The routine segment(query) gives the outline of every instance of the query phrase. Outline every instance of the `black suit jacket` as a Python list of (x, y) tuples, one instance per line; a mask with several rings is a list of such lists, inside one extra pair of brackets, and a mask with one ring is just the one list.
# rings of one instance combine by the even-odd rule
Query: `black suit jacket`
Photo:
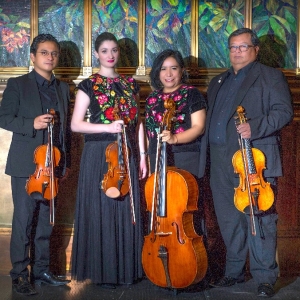
[[(34, 131), (33, 123), (36, 117), (43, 114), (42, 105), (36, 80), (34, 72), (15, 78), (9, 78), (6, 89), (4, 90), (3, 97), (0, 108), (0, 127), (13, 132), (12, 139), (7, 159), (5, 173), (11, 176), (20, 177), (27, 177), (35, 172), (36, 166), (33, 160), (34, 151), (38, 146), (43, 144), (43, 130)], [(57, 94), (58, 104), (58, 109), (61, 121), (60, 136), (63, 154), (62, 158), (64, 171), (66, 166), (66, 133), (69, 98), (69, 88), (67, 84), (56, 79), (55, 85)]]
[[(251, 128), (251, 138), (252, 146), (261, 150), (266, 155), (266, 169), (264, 172), (264, 177), (273, 177), (282, 176), (282, 168), (279, 150), (279, 130), (292, 120), (293, 114), (290, 91), (284, 74), (279, 70), (264, 65), (256, 61), (249, 71), (237, 94), (230, 112), (230, 118), (227, 123), (226, 131), (227, 147), (227, 159), (231, 160), (235, 152), (239, 150), (238, 137), (232, 121), (236, 114), (236, 108), (241, 105), (245, 108), (246, 116)], [(200, 172), (202, 176), (204, 175), (208, 142), (209, 130), (213, 109), (218, 92), (228, 74), (228, 70), (212, 79), (209, 85), (207, 93), (208, 105), (205, 136), (202, 139), (200, 165)]]

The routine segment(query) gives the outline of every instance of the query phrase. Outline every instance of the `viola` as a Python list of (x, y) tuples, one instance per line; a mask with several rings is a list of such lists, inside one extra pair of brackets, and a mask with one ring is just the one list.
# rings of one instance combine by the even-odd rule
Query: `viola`
[[(28, 194), (35, 199), (40, 200), (50, 200), (50, 223), (54, 225), (54, 199), (57, 195), (58, 191), (58, 183), (59, 179), (55, 175), (55, 169), (58, 165), (61, 157), (61, 153), (57, 147), (53, 146), (53, 134), (54, 116), (52, 122), (48, 123), (48, 140), (47, 144), (38, 146), (34, 152), (34, 162), (36, 165), (36, 169), (34, 174), (30, 175), (29, 179), (27, 180), (25, 188)], [(50, 109), (48, 113), (55, 115), (55, 109)]]
[[(204, 248), (203, 238), (196, 233), (193, 226), (193, 211), (197, 210), (197, 205), (199, 192), (197, 182), (193, 175), (186, 171), (175, 167), (166, 167), (166, 142), (162, 143), (158, 133), (158, 141), (155, 172), (147, 179), (145, 187), (145, 194), (147, 206), (147, 210), (151, 212), (150, 229), (150, 233), (144, 239), (144, 244), (142, 252), (142, 262), (145, 273), (149, 280), (158, 286), (170, 288), (183, 288), (198, 282), (205, 276), (208, 265), (206, 249)], [(175, 108), (175, 103), (171, 98), (165, 101), (166, 111), (161, 125), (161, 129), (170, 130), (174, 120)]]
[[(251, 222), (252, 234), (255, 235), (256, 233), (254, 218), (255, 215), (267, 210), (274, 204), (274, 194), (270, 184), (264, 180), (263, 171), (265, 168), (265, 154), (260, 150), (251, 146), (250, 139), (242, 138), (239, 134), (239, 139), (240, 149), (233, 155), (232, 162), (234, 168), (234, 172), (239, 174), (239, 186), (235, 188), (234, 203), (238, 210), (244, 213), (249, 213)], [(246, 123), (245, 111), (242, 106), (238, 106), (236, 110), (239, 124)]]
[[(101, 187), (106, 195), (111, 198), (116, 198), (123, 197), (130, 193), (131, 210), (132, 214), (132, 221), (135, 225), (135, 218), (133, 196), (131, 178), (130, 174), (129, 159), (129, 149), (127, 146), (127, 138), (125, 128), (125, 126), (122, 126), (122, 132), (117, 134), (117, 141), (113, 142), (108, 145), (105, 152), (106, 157), (106, 161), (108, 164), (108, 170), (106, 174), (105, 174), (101, 183)], [(113, 111), (114, 119), (116, 120), (120, 120), (119, 110), (116, 106)]]

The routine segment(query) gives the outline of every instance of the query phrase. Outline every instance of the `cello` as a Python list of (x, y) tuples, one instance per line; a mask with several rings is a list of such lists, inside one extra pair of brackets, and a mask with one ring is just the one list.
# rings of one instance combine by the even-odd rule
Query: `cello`
[[(145, 194), (147, 206), (147, 210), (151, 212), (150, 231), (149, 235), (144, 237), (144, 243), (142, 253), (142, 264), (146, 275), (151, 282), (161, 287), (172, 288), (184, 288), (200, 281), (205, 276), (208, 266), (206, 249), (205, 249), (202, 236), (197, 235), (193, 226), (193, 213), (197, 208), (198, 195), (199, 193), (197, 182), (193, 175), (186, 171), (175, 167), (166, 167), (166, 142), (162, 142), (159, 133), (156, 160), (155, 172), (150, 175), (145, 184)], [(174, 118), (175, 110), (175, 102), (171, 99), (167, 99), (164, 104), (166, 109), (161, 126), (161, 130), (164, 129), (170, 130)]]
[(36, 169), (34, 173), (29, 178), (26, 183), (25, 188), (29, 196), (33, 197), (34, 199), (41, 200), (45, 200), (45, 199), (50, 201), (50, 224), (54, 225), (55, 213), (55, 202), (54, 200), (57, 195), (58, 191), (58, 179), (55, 175), (55, 167), (57, 167), (59, 163), (61, 155), (59, 149), (53, 145), (53, 130), (55, 110), (51, 108), (48, 113), (53, 115), (52, 121), (48, 123), (48, 140), (47, 144), (38, 146), (35, 150), (34, 155), (34, 162), (36, 165)]
[[(108, 164), (108, 170), (106, 174), (105, 173), (101, 184), (101, 188), (108, 197), (113, 198), (123, 197), (130, 192), (130, 199), (132, 218), (132, 223), (135, 224), (136, 223), (134, 209), (134, 205), (132, 187), (130, 171), (129, 160), (129, 150), (127, 146), (127, 137), (125, 129), (125, 126), (122, 126), (122, 132), (117, 134), (117, 141), (111, 143), (107, 146), (105, 154), (106, 156), (106, 161)], [(119, 110), (117, 106), (115, 106), (113, 111), (114, 119), (119, 120), (121, 119), (119, 115)]]
[[(239, 134), (239, 141), (240, 149), (232, 156), (232, 163), (234, 168), (234, 172), (239, 174), (240, 181), (239, 186), (235, 188), (234, 203), (237, 209), (243, 213), (247, 212), (250, 216), (252, 235), (256, 235), (256, 231), (254, 219), (254, 216), (269, 209), (272, 205), (274, 201), (274, 194), (269, 182), (265, 181), (262, 174), (265, 167), (265, 158), (264, 153), (260, 150), (251, 146), (250, 139), (243, 138)], [(245, 111), (242, 106), (238, 106), (236, 110), (238, 121), (237, 123), (241, 124), (247, 122), (245, 115)]]

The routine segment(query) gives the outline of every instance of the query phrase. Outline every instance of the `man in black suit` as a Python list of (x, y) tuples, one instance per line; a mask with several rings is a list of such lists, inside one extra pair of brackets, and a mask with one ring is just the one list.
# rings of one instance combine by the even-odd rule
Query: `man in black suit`
[[(12, 269), (10, 273), (14, 290), (19, 293), (27, 295), (37, 294), (29, 282), (29, 274), (28, 265), (32, 264), (31, 276), (37, 285), (43, 283), (56, 286), (67, 284), (70, 280), (63, 280), (53, 275), (49, 270), (49, 241), (52, 230), (50, 222), (50, 210), (49, 201), (40, 197), (36, 198), (27, 194), (25, 187), (27, 179), (35, 172), (36, 166), (34, 162), (34, 152), (37, 147), (48, 142), (48, 135), (47, 131), (49, 123), (53, 124), (53, 143), (61, 152), (61, 169), (61, 176), (66, 176), (66, 139), (67, 117), (69, 98), (69, 88), (67, 84), (56, 79), (51, 71), (58, 65), (60, 50), (60, 46), (57, 40), (50, 34), (41, 34), (34, 38), (30, 48), (30, 57), (34, 65), (34, 70), (28, 74), (15, 78), (10, 78), (7, 83), (0, 109), (0, 127), (13, 132), (12, 139), (8, 155), (5, 173), (11, 176), (11, 184), (14, 207), (10, 251)], [(30, 257), (30, 246), (34, 251), (34, 263)], [(35, 231), (33, 240), (31, 240), (31, 234), (33, 227)], [(48, 113), (49, 109), (53, 109), (55, 114)]]
[[(203, 174), (206, 160), (206, 149), (209, 148), (210, 174), (210, 182), (217, 219), (226, 248), (226, 270), (223, 278), (210, 285), (214, 287), (226, 287), (244, 281), (244, 271), (246, 260), (249, 253), (250, 270), (251, 274), (258, 285), (258, 296), (265, 297), (271, 297), (275, 294), (273, 288), (278, 275), (278, 267), (275, 259), (276, 253), (276, 231), (277, 215), (274, 204), (269, 210), (261, 212), (255, 212), (254, 223), (256, 230), (256, 236), (251, 233), (252, 226), (249, 215), (238, 210), (234, 204), (234, 188), (239, 186), (239, 174), (235, 174), (232, 162), (233, 155), (240, 149), (239, 142), (239, 136), (243, 139), (251, 141), (253, 147), (261, 150), (266, 158), (266, 168), (263, 173), (265, 180), (271, 184), (273, 189), (276, 185), (276, 177), (282, 176), (282, 169), (279, 150), (279, 130), (292, 120), (293, 112), (289, 88), (285, 77), (281, 71), (266, 66), (258, 62), (259, 39), (251, 29), (243, 28), (237, 30), (230, 35), (228, 41), (230, 59), (232, 67), (228, 70), (212, 79), (207, 90), (208, 106), (206, 132), (202, 140), (201, 165)], [(245, 108), (247, 122), (239, 125), (235, 123), (237, 105)]]

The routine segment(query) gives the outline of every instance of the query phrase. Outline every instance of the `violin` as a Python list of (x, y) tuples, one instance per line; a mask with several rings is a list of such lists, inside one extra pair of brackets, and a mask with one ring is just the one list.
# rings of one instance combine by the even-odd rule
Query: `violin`
[[(150, 228), (150, 234), (144, 237), (144, 243), (142, 253), (142, 264), (146, 275), (151, 282), (161, 287), (174, 288), (183, 288), (198, 282), (205, 276), (208, 265), (206, 249), (204, 248), (203, 238), (196, 233), (193, 226), (193, 211), (197, 210), (197, 205), (199, 192), (197, 182), (193, 175), (186, 171), (175, 167), (166, 167), (166, 142), (161, 142), (160, 134), (158, 134), (158, 140), (155, 171), (146, 181), (145, 190), (147, 209), (151, 213)], [(167, 99), (165, 102), (166, 109), (160, 129), (170, 130), (171, 126), (174, 121), (175, 107), (175, 102), (171, 99)]]
[[(234, 168), (234, 172), (239, 174), (239, 180), (240, 178), (239, 186), (235, 188), (234, 203), (238, 210), (244, 213), (249, 213), (251, 222), (252, 234), (256, 235), (254, 216), (260, 213), (260, 212), (268, 210), (273, 204), (274, 200), (274, 194), (270, 184), (263, 179), (263, 171), (265, 168), (265, 154), (260, 150), (251, 146), (250, 139), (243, 138), (239, 134), (239, 139), (240, 149), (233, 155), (232, 162)], [(236, 110), (239, 124), (246, 123), (245, 112), (243, 106), (238, 106)]]
[[(30, 175), (29, 179), (27, 180), (25, 188), (28, 194), (33, 198), (39, 200), (45, 200), (45, 199), (50, 201), (50, 223), (54, 226), (54, 199), (57, 195), (58, 191), (58, 179), (55, 175), (55, 169), (58, 165), (61, 157), (61, 153), (57, 147), (53, 146), (53, 134), (54, 116), (48, 126), (48, 140), (47, 144), (38, 146), (34, 152), (34, 162), (36, 165), (36, 169), (34, 174)], [(47, 112), (53, 116), (55, 115), (55, 109), (51, 109)]]
[[(108, 164), (108, 170), (106, 174), (105, 174), (101, 183), (101, 188), (108, 197), (113, 198), (123, 197), (130, 193), (131, 210), (132, 214), (132, 221), (135, 225), (135, 218), (133, 196), (131, 178), (130, 174), (129, 159), (129, 150), (127, 146), (127, 138), (125, 128), (125, 126), (122, 126), (122, 132), (117, 134), (117, 141), (111, 143), (107, 146), (105, 154), (106, 156), (106, 161)], [(121, 119), (119, 115), (119, 110), (117, 106), (115, 106), (113, 111), (114, 119), (117, 120)]]

